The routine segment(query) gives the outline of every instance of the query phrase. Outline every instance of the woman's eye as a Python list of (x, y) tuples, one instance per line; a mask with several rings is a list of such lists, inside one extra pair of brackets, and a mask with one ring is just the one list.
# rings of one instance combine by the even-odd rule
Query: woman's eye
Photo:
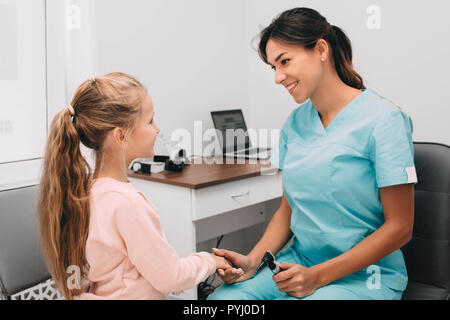
[(152, 118), (149, 123), (150, 124), (154, 123), (153, 122), (153, 118)]
[[(290, 61), (290, 59), (284, 59), (280, 61), (281, 65), (285, 65), (286, 63)], [(271, 68), (272, 70), (276, 70), (276, 67), (272, 65)]]

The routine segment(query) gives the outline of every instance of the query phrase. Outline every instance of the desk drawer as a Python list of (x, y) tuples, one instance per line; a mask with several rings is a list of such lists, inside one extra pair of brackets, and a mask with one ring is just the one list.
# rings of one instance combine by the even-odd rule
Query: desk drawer
[(251, 205), (279, 197), (282, 195), (281, 175), (279, 171), (276, 175), (262, 175), (250, 178), (243, 179), (203, 188), (192, 190), (192, 220), (194, 221), (217, 215), (229, 211), (234, 210)]

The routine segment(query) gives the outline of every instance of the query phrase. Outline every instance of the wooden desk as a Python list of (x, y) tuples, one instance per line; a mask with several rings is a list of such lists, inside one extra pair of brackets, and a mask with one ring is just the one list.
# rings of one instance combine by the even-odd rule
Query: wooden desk
[[(281, 197), (282, 193), (281, 174), (278, 169), (268, 169), (262, 162), (239, 164), (208, 164), (204, 160), (202, 164), (192, 164), (185, 166), (182, 172), (163, 172), (156, 174), (137, 174), (129, 170), (128, 174), (130, 182), (148, 198), (157, 208), (163, 228), (169, 242), (182, 257), (197, 251), (196, 244), (216, 237), (260, 223), (265, 222), (266, 206), (266, 201)], [(180, 298), (187, 299), (197, 299), (196, 289), (192, 289), (185, 292)]]
[(198, 189), (227, 182), (243, 179), (260, 175), (262, 171), (268, 168), (259, 161), (256, 163), (251, 163), (246, 159), (244, 164), (239, 164), (236, 159), (232, 164), (227, 163), (223, 160), (224, 164), (212, 163), (208, 164), (207, 160), (202, 160), (202, 164), (191, 164), (184, 167), (182, 172), (172, 172), (164, 171), (160, 173), (144, 174), (137, 174), (130, 170), (129, 169), (128, 176), (131, 177), (143, 179), (150, 181), (159, 182), (194, 189)]

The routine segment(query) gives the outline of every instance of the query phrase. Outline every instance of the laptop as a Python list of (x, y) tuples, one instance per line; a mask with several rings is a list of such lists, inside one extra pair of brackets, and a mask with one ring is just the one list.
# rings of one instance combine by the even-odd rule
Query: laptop
[(219, 141), (223, 150), (224, 157), (242, 158), (249, 159), (259, 159), (266, 160), (270, 158), (270, 148), (264, 148), (252, 147), (248, 134), (243, 114), (241, 109), (234, 109), (236, 110), (213, 111), (211, 114), (214, 126), (218, 130), (222, 133), (222, 138), (219, 137)]

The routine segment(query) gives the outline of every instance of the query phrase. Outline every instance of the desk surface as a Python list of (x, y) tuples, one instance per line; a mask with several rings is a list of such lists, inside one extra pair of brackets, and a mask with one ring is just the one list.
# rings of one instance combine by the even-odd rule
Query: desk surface
[[(163, 171), (159, 173), (143, 174), (137, 174), (130, 170), (128, 172), (128, 176), (131, 177), (180, 186), (193, 189), (197, 189), (232, 181), (257, 176), (259, 176), (264, 169), (268, 167), (268, 164), (253, 160), (245, 160), (245, 164), (241, 164), (243, 160), (241, 158), (239, 161), (231, 159), (223, 160), (223, 164), (214, 163), (210, 164), (211, 160), (207, 162), (203, 159), (201, 164), (190, 164), (185, 166), (182, 172), (173, 172)], [(230, 161), (235, 162), (230, 164)]]

